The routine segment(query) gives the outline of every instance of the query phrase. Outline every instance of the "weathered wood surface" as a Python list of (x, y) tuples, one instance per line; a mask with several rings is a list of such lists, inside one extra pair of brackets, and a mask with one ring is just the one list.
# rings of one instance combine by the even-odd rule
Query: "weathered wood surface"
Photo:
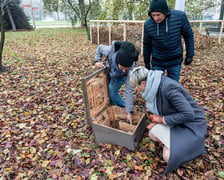
[[(82, 84), (83, 92), (85, 103), (85, 108), (87, 120), (89, 124), (92, 128), (95, 136), (96, 143), (102, 142), (116, 144), (127, 148), (134, 151), (142, 137), (143, 133), (146, 128), (146, 121), (145, 114), (141, 112), (133, 112), (133, 124), (129, 124), (126, 119), (127, 115), (124, 108), (119, 107), (110, 105), (107, 79), (107, 74), (105, 70), (101, 69), (90, 75), (82, 79)], [(114, 122), (118, 122), (117, 128), (111, 126)]]

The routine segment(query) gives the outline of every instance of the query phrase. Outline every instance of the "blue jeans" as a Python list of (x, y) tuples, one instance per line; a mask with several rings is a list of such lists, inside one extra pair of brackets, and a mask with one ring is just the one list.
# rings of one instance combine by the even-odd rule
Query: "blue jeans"
[(152, 66), (152, 70), (160, 70), (165, 71), (166, 69), (167, 73), (167, 76), (177, 81), (178, 82), (179, 82), (181, 70), (181, 64), (177, 64), (179, 65), (170, 66), (166, 67)]
[(125, 107), (125, 103), (123, 99), (119, 93), (118, 92), (121, 87), (124, 83), (126, 79), (126, 75), (125, 77), (119, 78), (114, 79), (109, 81), (109, 92), (111, 105), (116, 105), (121, 107)]

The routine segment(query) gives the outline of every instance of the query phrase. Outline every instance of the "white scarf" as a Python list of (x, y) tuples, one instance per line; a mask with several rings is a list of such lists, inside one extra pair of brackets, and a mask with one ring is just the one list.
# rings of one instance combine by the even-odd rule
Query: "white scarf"
[(154, 71), (150, 70), (147, 77), (146, 86), (144, 92), (143, 91), (142, 96), (146, 101), (146, 106), (148, 110), (154, 114), (159, 115), (157, 108), (156, 97), (161, 80), (161, 77), (163, 73), (163, 71), (156, 70)]

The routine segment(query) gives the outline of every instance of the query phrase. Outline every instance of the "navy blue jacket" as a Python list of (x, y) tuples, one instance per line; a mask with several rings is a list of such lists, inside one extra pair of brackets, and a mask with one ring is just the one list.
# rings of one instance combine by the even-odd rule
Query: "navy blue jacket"
[[(186, 47), (186, 57), (194, 57), (194, 37), (192, 29), (190, 24), (186, 16), (186, 14), (182, 11), (174, 10), (170, 10), (166, 18), (162, 23), (158, 24), (151, 18), (147, 19), (144, 25), (143, 51), (144, 57), (144, 61), (146, 65), (150, 65), (150, 59), (152, 66), (156, 66), (165, 67), (174, 65), (181, 64), (183, 60), (183, 50), (182, 43), (181, 39), (184, 38)], [(152, 60), (151, 58), (152, 55)]]

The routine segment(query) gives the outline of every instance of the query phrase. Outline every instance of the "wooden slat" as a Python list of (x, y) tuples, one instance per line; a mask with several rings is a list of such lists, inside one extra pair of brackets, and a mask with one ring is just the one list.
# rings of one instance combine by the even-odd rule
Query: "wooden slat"
[(112, 23), (108, 22), (109, 32), (109, 45), (111, 45), (111, 24)]
[[(127, 39), (126, 34), (126, 24), (129, 23), (137, 23), (144, 24), (145, 21), (141, 20), (135, 20), (137, 21), (130, 20), (132, 21), (124, 20), (90, 20), (90, 23), (94, 23), (93, 22), (97, 23), (97, 42), (99, 45), (99, 34), (100, 36), (99, 29), (99, 24), (102, 23), (108, 23), (109, 27), (109, 30), (110, 32), (111, 30), (111, 23), (123, 23), (125, 24), (124, 27), (123, 39), (125, 40)], [(218, 39), (218, 41), (219, 45), (221, 42), (223, 27), (224, 20), (191, 20), (190, 23), (192, 24), (196, 23), (200, 23), (199, 30), (201, 33), (202, 29), (203, 23), (222, 23), (222, 28), (221, 26), (220, 33)], [(144, 42), (141, 42), (141, 56), (143, 54), (143, 50), (142, 49), (143, 45), (142, 44)], [(109, 42), (110, 44), (112, 40), (111, 37), (111, 31), (110, 33), (109, 36)], [(142, 31), (142, 39), (143, 37), (144, 31), (143, 33)], [(91, 40), (92, 38), (92, 33), (91, 35)]]
[(120, 121), (119, 122), (119, 129), (126, 132), (130, 132), (130, 133), (134, 131), (136, 127), (136, 126), (130, 124)]
[(125, 22), (124, 25), (123, 36), (123, 40), (126, 41), (127, 39), (127, 24)]
[(219, 38), (218, 41), (220, 45), (221, 43), (221, 39), (224, 26), (224, 20), (221, 25)]

